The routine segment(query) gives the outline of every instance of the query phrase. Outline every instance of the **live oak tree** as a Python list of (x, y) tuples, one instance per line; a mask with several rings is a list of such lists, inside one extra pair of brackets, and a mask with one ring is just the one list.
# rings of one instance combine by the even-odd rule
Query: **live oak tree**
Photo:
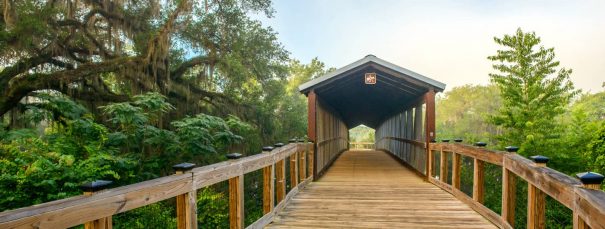
[(491, 116), (490, 121), (506, 130), (498, 137), (502, 145), (517, 145), (521, 147), (520, 154), (554, 154), (556, 150), (556, 140), (560, 137), (561, 129), (557, 122), (558, 115), (563, 114), (572, 97), (578, 93), (569, 79), (572, 70), (559, 67), (560, 63), (555, 58), (554, 48), (546, 48), (540, 44), (541, 40), (534, 32), (527, 33), (519, 29), (512, 35), (504, 35), (501, 39), (497, 37), (493, 40), (503, 48), (494, 55), (487, 58), (493, 62), (494, 73), (489, 74), (492, 82), (498, 87), (502, 100), (502, 106), (496, 115)]
[(113, 102), (124, 102), (131, 96), (150, 91), (156, 91), (166, 95), (180, 114), (195, 113), (208, 110), (227, 113), (234, 110), (237, 103), (230, 95), (239, 93), (242, 79), (253, 79), (261, 83), (274, 77), (283, 77), (288, 54), (278, 42), (274, 32), (249, 17), (248, 13), (262, 13), (270, 17), (273, 11), (269, 0), (230, 0), (214, 1), (172, 0), (168, 1), (152, 0), (147, 1), (133, 0), (8, 0), (0, 2), (0, 61), (3, 68), (0, 72), (0, 116), (10, 111), (26, 109), (21, 102), (24, 98), (36, 97), (40, 92), (59, 92), (78, 100), (94, 112), (97, 106)]

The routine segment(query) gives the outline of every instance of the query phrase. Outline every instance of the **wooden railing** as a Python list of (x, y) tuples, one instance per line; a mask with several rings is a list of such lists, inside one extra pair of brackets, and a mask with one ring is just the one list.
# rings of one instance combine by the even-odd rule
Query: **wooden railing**
[[(247, 228), (262, 228), (272, 221), (273, 217), (285, 206), (290, 199), (313, 178), (307, 171), (313, 171), (313, 148), (311, 143), (290, 143), (290, 144), (272, 149), (265, 147), (263, 153), (251, 156), (226, 161), (181, 172), (174, 175), (116, 188), (55, 201), (0, 213), (0, 228), (66, 228), (84, 224), (89, 228), (111, 228), (111, 216), (120, 213), (171, 198), (176, 197), (177, 220), (178, 228), (197, 228), (196, 203), (197, 190), (224, 181), (229, 180), (229, 219), (231, 228), (244, 228), (243, 183), (244, 174), (263, 169), (263, 206), (264, 216), (259, 219)], [(288, 156), (290, 158), (291, 190), (286, 194), (286, 183), (285, 160)]]
[(349, 145), (350, 145), (350, 149), (374, 149), (374, 142), (350, 142)]
[[(596, 189), (595, 185), (584, 185), (576, 179), (547, 167), (545, 158), (538, 157), (531, 161), (515, 153), (511, 147), (510, 152), (495, 151), (486, 149), (482, 147), (465, 145), (457, 143), (431, 143), (430, 148), (428, 176), (430, 182), (447, 191), (470, 206), (476, 211), (500, 228), (514, 228), (516, 189), (515, 181), (516, 177), (528, 182), (528, 203), (527, 228), (545, 228), (545, 195), (549, 195), (555, 200), (573, 211), (573, 228), (605, 228), (605, 192)], [(499, 215), (484, 205), (484, 163), (494, 164), (502, 167), (502, 214)], [(474, 159), (472, 198), (460, 190), (461, 155)], [(440, 155), (439, 168), (434, 168), (435, 164), (433, 157), (436, 152)], [(451, 158), (452, 174), (448, 174), (448, 154)], [(439, 170), (438, 175), (433, 173), (433, 169)], [(451, 184), (447, 184), (449, 176), (451, 176)]]
[(386, 136), (379, 139), (376, 144), (376, 149), (385, 151), (390, 153), (397, 158), (405, 163), (405, 164), (410, 166), (420, 174), (426, 175), (425, 171), (426, 169), (426, 150), (425, 143), (418, 140), (414, 140), (403, 138)]
[(327, 170), (331, 165), (338, 157), (344, 151), (348, 150), (348, 139), (344, 137), (335, 137), (327, 139), (317, 141), (316, 148), (317, 153), (316, 158), (317, 160), (315, 164), (316, 168), (316, 178), (320, 178)]

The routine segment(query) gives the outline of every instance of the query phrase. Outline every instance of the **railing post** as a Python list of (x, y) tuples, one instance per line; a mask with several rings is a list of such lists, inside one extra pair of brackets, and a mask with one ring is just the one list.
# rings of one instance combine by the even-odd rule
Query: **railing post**
[[(459, 190), (460, 188), (460, 184), (461, 164), (461, 155), (455, 152), (452, 152), (452, 187)], [(449, 142), (449, 140), (445, 139), (447, 140), (441, 140), (444, 142)]]
[[(243, 188), (244, 184), (244, 174), (239, 175), (229, 179), (229, 215), (230, 229), (240, 229), (244, 228), (244, 192)], [(241, 158), (242, 155), (238, 153), (232, 153), (227, 155), (228, 159), (232, 160)]]
[[(176, 196), (176, 204), (177, 226), (178, 229), (192, 229), (197, 228), (197, 209), (196, 200), (197, 202), (196, 193), (195, 189), (193, 191), (183, 194)], [(175, 169), (175, 174), (183, 174), (189, 171), (196, 166), (195, 164), (189, 163), (182, 163), (173, 166), (174, 171)]]
[[(530, 183), (528, 183), (528, 194), (527, 229), (538, 229), (545, 228), (545, 193)], [(539, 167), (546, 167), (546, 163), (548, 162), (549, 158), (539, 155), (530, 157), (535, 163)]]
[(308, 148), (304, 142), (306, 142), (302, 139), (299, 139), (299, 143), (302, 147), (301, 146), (302, 150), (298, 153), (300, 153), (299, 158), (300, 162), (299, 167), (299, 174), (300, 180), (301, 182), (305, 180), (307, 176), (306, 175), (306, 156), (308, 149)]
[[(276, 191), (276, 195), (277, 201), (278, 203), (282, 201), (285, 197), (286, 186), (285, 185), (285, 159), (282, 159), (275, 163)], [(281, 143), (276, 143), (274, 146), (277, 148), (281, 147), (285, 144)]]
[[(298, 183), (298, 147), (296, 147), (296, 149), (295, 153), (291, 154), (290, 157), (290, 172), (291, 184), (291, 188), (297, 187)], [(288, 142), (296, 144), (297, 140), (296, 139), (292, 139)]]
[[(511, 171), (507, 169), (506, 160), (504, 160), (502, 167), (502, 206), (501, 213), (502, 219), (514, 228), (516, 199), (516, 186), (515, 175)], [(519, 148), (514, 146), (509, 146), (505, 148), (507, 152), (512, 153), (516, 153)]]
[[(582, 187), (587, 189), (600, 190), (601, 183), (602, 183), (605, 178), (605, 176), (602, 175), (598, 173), (590, 172), (586, 172), (582, 173), (579, 173), (575, 175), (579, 178), (583, 185)], [(573, 228), (576, 229), (587, 229), (591, 228), (587, 225), (585, 220), (581, 218), (577, 212), (575, 211), (578, 211), (574, 209), (573, 218)]]
[[(473, 198), (476, 202), (484, 204), (484, 162), (476, 158), (474, 158), (474, 172), (473, 176), (474, 180), (473, 185)], [(474, 145), (480, 147), (485, 147), (487, 144), (483, 142), (478, 142)]]
[[(98, 192), (107, 188), (113, 181), (100, 180), (96, 180), (91, 182), (82, 184), (79, 188), (83, 191), (83, 195), (87, 196), (91, 196)], [(112, 229), (112, 216), (108, 216), (103, 218), (84, 223), (84, 229)]]
[[(275, 173), (273, 164), (270, 165), (263, 168), (263, 213), (266, 214), (270, 213), (273, 209), (274, 205), (274, 177)], [(270, 146), (262, 147), (262, 151), (265, 153), (271, 152), (274, 148)]]

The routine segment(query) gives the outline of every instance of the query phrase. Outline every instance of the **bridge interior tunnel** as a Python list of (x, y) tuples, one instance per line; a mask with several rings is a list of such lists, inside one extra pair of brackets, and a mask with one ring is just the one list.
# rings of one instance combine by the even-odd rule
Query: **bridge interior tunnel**
[(445, 89), (445, 84), (439, 82), (383, 60), (372, 55), (368, 55), (362, 59), (322, 76), (305, 83), (299, 87), (300, 92), (306, 95), (308, 99), (308, 136), (315, 144), (314, 177), (320, 177), (339, 154), (349, 148), (349, 141), (348, 130), (361, 124), (365, 125), (376, 130), (375, 137), (375, 149), (389, 152), (424, 174), (426, 167), (426, 152), (424, 145), (435, 137), (435, 94)]

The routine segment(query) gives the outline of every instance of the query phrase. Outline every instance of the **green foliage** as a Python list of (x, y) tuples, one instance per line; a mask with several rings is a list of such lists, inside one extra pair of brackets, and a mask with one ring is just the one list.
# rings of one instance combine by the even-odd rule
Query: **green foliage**
[(84, 182), (99, 179), (113, 180), (123, 184), (128, 182), (133, 177), (132, 170), (135, 164), (131, 158), (119, 155), (116, 148), (105, 146), (108, 130), (100, 124), (95, 123), (89, 119), (66, 120), (64, 125), (51, 129), (41, 138), (32, 130), (19, 130), (6, 132), (0, 142), (0, 193), (3, 198), (0, 201), (0, 210), (11, 209), (36, 204), (80, 194), (79, 185)]
[(352, 142), (374, 142), (375, 140), (375, 131), (372, 129), (366, 126), (362, 125), (356, 127), (349, 130), (349, 135), (351, 143)]
[(174, 206), (164, 201), (134, 209), (118, 215), (114, 216), (113, 221), (115, 228), (141, 229), (152, 228), (173, 229), (177, 227), (176, 216), (176, 211)]
[(197, 203), (198, 209), (197, 216), (198, 220), (198, 224), (200, 228), (229, 228), (229, 218), (228, 197), (221, 193), (215, 191), (211, 188), (207, 187), (202, 189), (198, 192), (198, 196)]
[(505, 35), (501, 38), (494, 38), (495, 42), (504, 48), (488, 58), (494, 62), (493, 67), (497, 72), (490, 74), (491, 80), (499, 89), (502, 100), (502, 106), (497, 115), (493, 115), (490, 120), (494, 124), (507, 129), (499, 136), (503, 144), (517, 145), (521, 147), (519, 152), (524, 155), (541, 153), (551, 157), (556, 156), (557, 148), (556, 142), (561, 136), (562, 130), (555, 120), (559, 115), (563, 114), (571, 98), (577, 94), (569, 77), (572, 71), (564, 68), (558, 68), (559, 62), (555, 60), (554, 48), (545, 48), (540, 45), (541, 39), (534, 33), (525, 33), (519, 28), (514, 35)]
[(486, 118), (497, 111), (502, 104), (498, 88), (493, 85), (484, 86), (478, 85), (463, 85), (465, 86), (455, 87), (437, 98), (436, 105), (436, 122), (437, 136), (442, 139), (448, 139), (461, 138), (467, 142), (486, 141), (490, 146), (496, 143), (495, 137), (501, 130), (496, 126), (488, 122)]
[(588, 149), (585, 154), (589, 163), (590, 168), (594, 171), (605, 175), (605, 122), (601, 122), (599, 129), (593, 133), (593, 137), (588, 143)]

